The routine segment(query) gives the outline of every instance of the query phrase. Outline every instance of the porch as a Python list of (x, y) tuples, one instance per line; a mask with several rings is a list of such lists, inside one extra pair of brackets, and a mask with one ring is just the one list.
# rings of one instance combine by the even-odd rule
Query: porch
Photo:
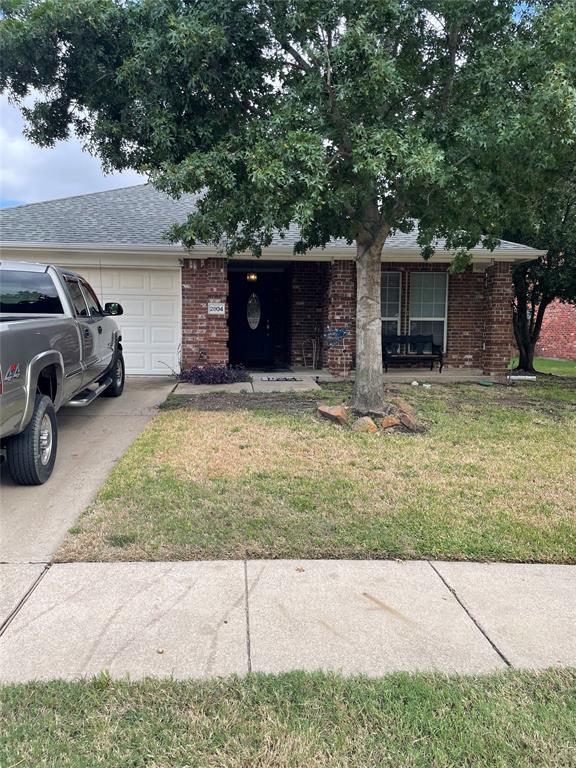
[[(355, 321), (356, 295), (355, 261), (342, 259), (330, 261), (278, 260), (233, 260), (211, 259), (185, 259), (182, 282), (183, 324), (182, 357), (184, 366), (228, 363), (245, 367), (259, 377), (293, 371), (311, 376), (344, 378), (354, 375), (356, 335)], [(381, 277), (382, 298), (381, 311), (383, 333), (430, 335), (443, 350), (445, 367), (442, 373), (414, 367), (393, 368), (386, 375), (387, 381), (468, 381), (505, 371), (512, 352), (511, 299), (511, 262), (475, 265), (458, 274), (448, 273), (449, 263), (427, 263), (420, 261), (383, 263)]]

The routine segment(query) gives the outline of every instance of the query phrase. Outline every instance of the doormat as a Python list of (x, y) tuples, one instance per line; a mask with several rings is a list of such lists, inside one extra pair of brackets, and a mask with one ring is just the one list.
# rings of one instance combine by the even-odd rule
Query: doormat
[(302, 379), (295, 377), (273, 376), (267, 376), (259, 378), (261, 381), (276, 382), (295, 382), (302, 381)]

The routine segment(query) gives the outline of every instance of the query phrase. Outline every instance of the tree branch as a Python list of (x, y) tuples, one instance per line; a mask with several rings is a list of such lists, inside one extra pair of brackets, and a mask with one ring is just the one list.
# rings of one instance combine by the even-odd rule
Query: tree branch
[(456, 69), (456, 61), (458, 49), (460, 42), (460, 35), (463, 19), (456, 19), (451, 25), (447, 36), (447, 40), (449, 56), (449, 73), (444, 88), (442, 102), (443, 109), (446, 113), (450, 104), (454, 82)]

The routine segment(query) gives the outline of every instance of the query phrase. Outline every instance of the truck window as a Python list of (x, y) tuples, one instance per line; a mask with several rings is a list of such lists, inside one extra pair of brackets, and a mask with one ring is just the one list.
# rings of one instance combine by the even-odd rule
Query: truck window
[(55, 286), (49, 274), (38, 272), (27, 272), (0, 270), (0, 312), (5, 313), (30, 314), (63, 314), (63, 308)]
[(70, 297), (74, 306), (76, 315), (80, 317), (88, 317), (89, 313), (87, 305), (78, 282), (74, 280), (66, 279), (66, 283)]
[(92, 289), (83, 279), (80, 283), (81, 288), (89, 310), (91, 315), (102, 315), (103, 313), (102, 309)]

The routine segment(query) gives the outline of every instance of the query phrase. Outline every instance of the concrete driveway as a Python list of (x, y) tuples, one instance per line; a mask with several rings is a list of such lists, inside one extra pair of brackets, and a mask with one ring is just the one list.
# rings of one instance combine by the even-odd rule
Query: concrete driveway
[(65, 407), (58, 412), (59, 434), (58, 454), (54, 474), (45, 485), (32, 487), (15, 486), (4, 469), (0, 475), (0, 562), (13, 563), (48, 562), (67, 532), (91, 500), (117, 461), (156, 412), (158, 406), (174, 388), (174, 380), (163, 377), (127, 377), (124, 394), (119, 398), (99, 398), (88, 407), (80, 409)]

